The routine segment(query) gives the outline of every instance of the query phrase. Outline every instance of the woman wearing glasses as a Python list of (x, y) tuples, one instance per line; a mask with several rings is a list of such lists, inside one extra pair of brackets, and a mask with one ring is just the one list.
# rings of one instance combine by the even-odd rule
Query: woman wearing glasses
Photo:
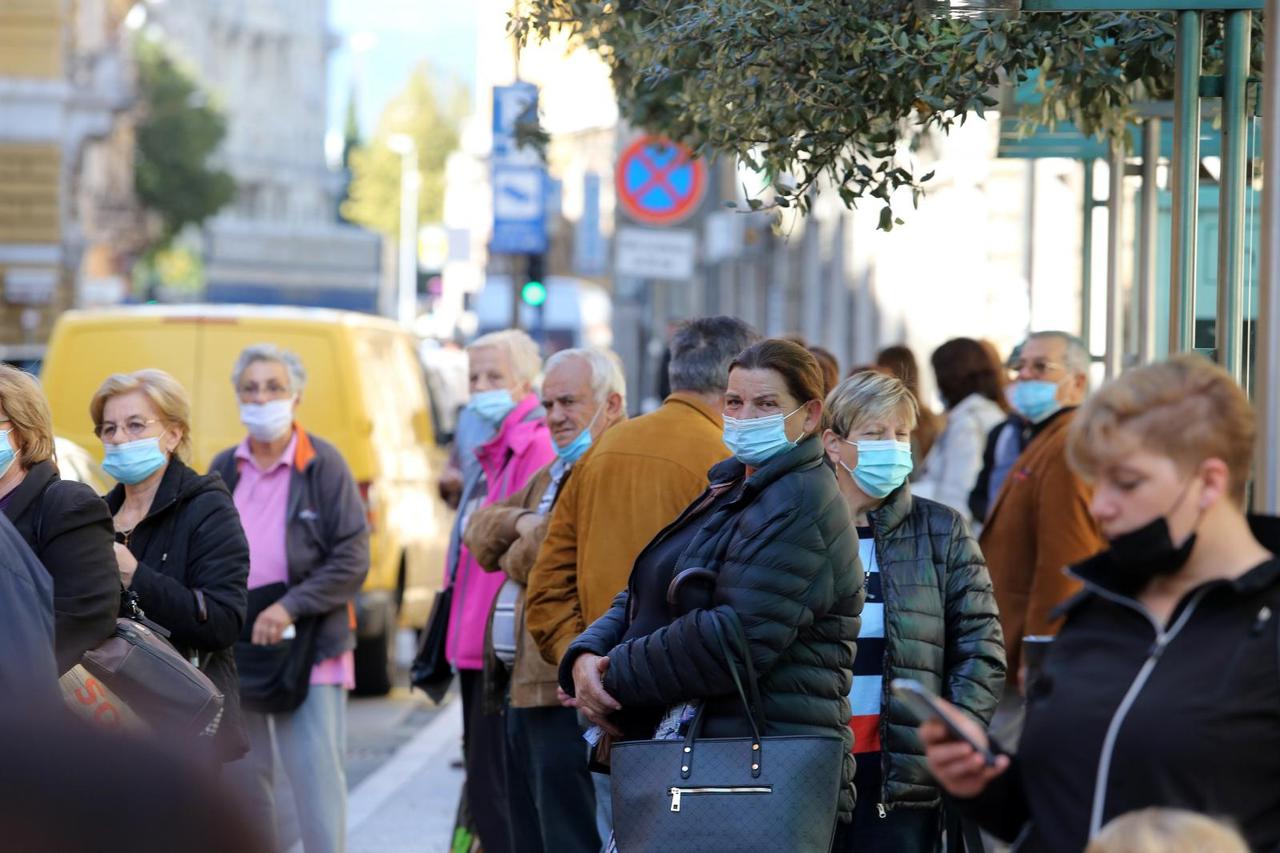
[(185, 389), (165, 371), (150, 369), (109, 377), (93, 396), (89, 411), (105, 450), (104, 470), (120, 483), (105, 497), (114, 521), (119, 576), (128, 598), (134, 599), (148, 618), (171, 632), (170, 639), (183, 655), (197, 659), (200, 667), (224, 694), (227, 704), (217, 738), (218, 758), (225, 762), (243, 755), (248, 748), (240, 712), (233, 646), (239, 636), (245, 615), (250, 552), (231, 496), (218, 475), (199, 475), (184, 463), (190, 452), (189, 400)]
[(113, 551), (110, 519), (105, 505), (90, 486), (60, 479), (54, 455), (54, 438), (49, 404), (33, 376), (12, 367), (0, 364), (0, 508), (48, 572), (53, 582), (56, 657), (59, 674), (74, 666), (86, 652), (113, 636), (120, 599), (120, 585)]

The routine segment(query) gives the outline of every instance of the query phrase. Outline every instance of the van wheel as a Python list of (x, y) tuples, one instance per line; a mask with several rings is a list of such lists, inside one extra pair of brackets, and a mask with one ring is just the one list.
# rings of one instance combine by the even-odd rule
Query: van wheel
[(393, 604), (387, 604), (388, 613), (379, 632), (358, 641), (354, 654), (355, 672), (355, 683), (354, 694), (364, 696), (383, 696), (389, 693), (393, 685), (395, 658), (393, 649), (396, 621)]

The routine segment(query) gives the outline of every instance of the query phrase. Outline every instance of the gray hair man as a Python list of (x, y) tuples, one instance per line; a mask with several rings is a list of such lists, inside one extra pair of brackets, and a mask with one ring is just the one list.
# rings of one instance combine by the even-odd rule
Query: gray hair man
[[(1063, 569), (1101, 550), (1106, 545), (1089, 510), (1092, 490), (1067, 464), (1066, 447), (1068, 429), (1088, 391), (1089, 352), (1081, 340), (1065, 332), (1049, 331), (1030, 335), (1010, 364), (1009, 401), (1024, 420), (1027, 441), (996, 498), (980, 537), (980, 548), (986, 556), (1004, 631), (1010, 684), (1019, 684), (1022, 638), (1033, 635), (1054, 635), (1061, 621), (1053, 615), (1058, 605), (1079, 590), (1079, 582), (1066, 575)], [(1010, 704), (1018, 704), (1016, 691), (1006, 690), (1006, 698), (992, 723), (993, 732), (1002, 729), (1007, 743), (1020, 727), (1020, 717)]]
[(513, 838), (539, 838), (543, 850), (595, 853), (601, 843), (595, 820), (595, 791), (583, 757), (576, 713), (560, 702), (556, 667), (544, 661), (523, 623), (525, 585), (547, 531), (549, 515), (574, 468), (603, 434), (625, 418), (626, 387), (619, 359), (610, 351), (586, 348), (560, 351), (547, 361), (541, 396), (557, 457), (512, 497), (476, 511), (467, 524), (464, 541), (472, 555), (485, 571), (506, 573), (507, 579), (495, 602), (485, 660), (486, 702), (499, 706), (506, 698), (507, 772), (509, 816)]
[[(592, 452), (577, 464), (552, 513), (547, 534), (529, 578), (526, 623), (546, 662), (557, 665), (573, 639), (607, 611), (615, 595), (625, 587), (634, 561), (646, 544), (705, 489), (708, 469), (730, 455), (722, 440), (722, 410), (730, 362), (760, 337), (751, 327), (734, 318), (722, 316), (691, 320), (678, 327), (672, 339), (669, 373), (673, 392), (657, 410), (614, 427), (600, 438)], [(597, 778), (597, 803), (601, 811), (602, 832), (607, 838), (609, 795), (607, 785)]]

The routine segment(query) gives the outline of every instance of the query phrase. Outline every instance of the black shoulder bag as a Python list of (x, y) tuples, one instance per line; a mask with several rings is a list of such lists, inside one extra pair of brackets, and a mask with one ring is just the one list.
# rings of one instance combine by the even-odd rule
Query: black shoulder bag
[(701, 738), (706, 703), (699, 709), (684, 740), (623, 741), (613, 745), (611, 755), (612, 795), (617, 847), (624, 853), (698, 853), (711, 850), (768, 850), (825, 853), (830, 849), (835, 829), (845, 747), (840, 735), (762, 736), (765, 727), (752, 660), (737, 617), (730, 617), (738, 651), (746, 666), (746, 689), (722, 623), (722, 612), (712, 616), (719, 642), (752, 734), (750, 738)]
[(246, 709), (261, 713), (285, 713), (297, 710), (308, 696), (312, 668), (314, 667), (319, 616), (302, 617), (293, 623), (295, 634), (272, 645), (256, 645), (251, 641), (253, 627), (260, 613), (285, 596), (287, 584), (273, 583), (250, 589), (245, 618), (240, 638), (235, 644), (234, 653), (239, 679), (241, 703)]

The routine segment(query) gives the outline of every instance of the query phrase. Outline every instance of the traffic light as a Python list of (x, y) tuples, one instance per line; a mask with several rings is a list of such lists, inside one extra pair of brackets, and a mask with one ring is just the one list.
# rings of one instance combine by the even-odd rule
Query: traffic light
[(526, 276), (520, 291), (521, 298), (524, 303), (535, 308), (541, 307), (547, 299), (547, 289), (543, 279), (544, 257), (540, 254), (532, 254), (527, 256)]

